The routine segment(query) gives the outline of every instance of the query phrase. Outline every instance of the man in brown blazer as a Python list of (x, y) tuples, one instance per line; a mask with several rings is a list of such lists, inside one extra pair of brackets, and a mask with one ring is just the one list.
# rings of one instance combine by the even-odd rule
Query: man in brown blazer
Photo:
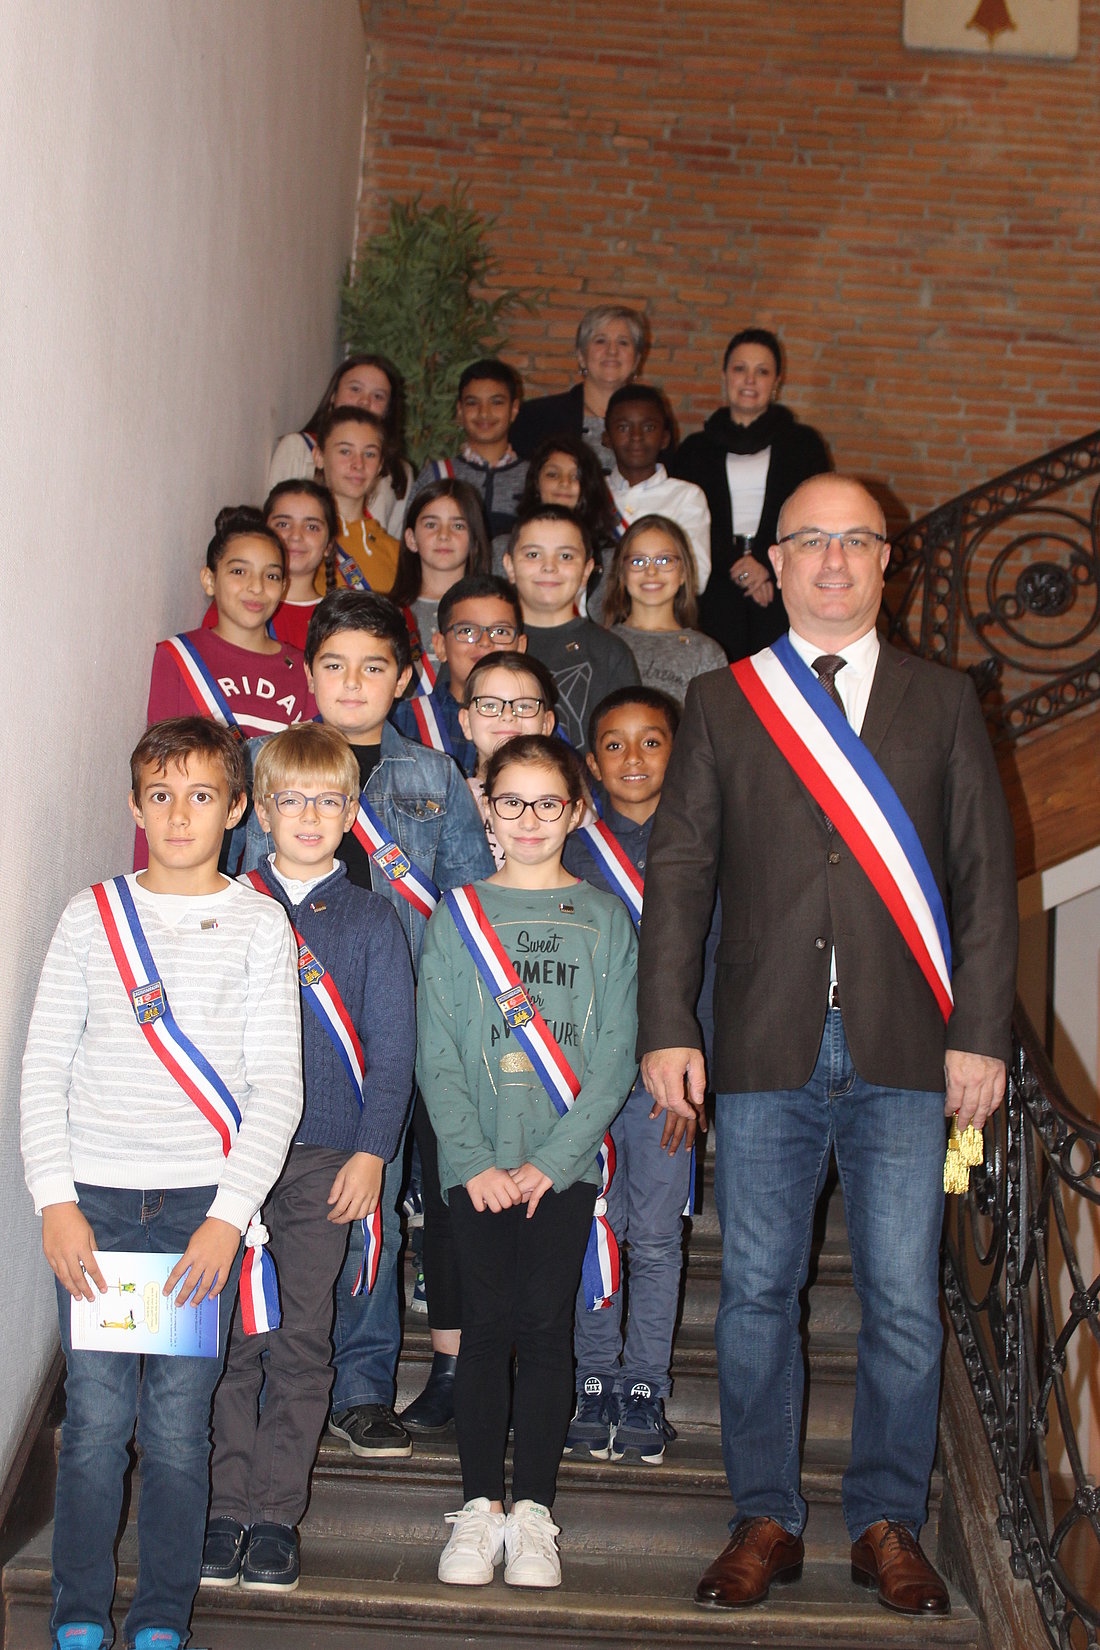
[(969, 678), (881, 644), (875, 628), (889, 551), (881, 510), (860, 484), (841, 476), (821, 476), (801, 485), (784, 506), (771, 556), (790, 620), (792, 649), (812, 670), (885, 775), (915, 829), (950, 920), (952, 1004), (943, 1007), (854, 853), (791, 767), (730, 672), (714, 672), (691, 683), (648, 852), (638, 998), (642, 1075), (659, 1108), (701, 1119), (705, 1081), (696, 1010), (705, 940), (716, 890), (723, 910), (715, 989), (716, 1194), (723, 1235), (723, 1273), (717, 1326), (724, 1459), (736, 1513), (730, 1542), (698, 1584), (697, 1603), (726, 1609), (756, 1603), (778, 1582), (801, 1575), (806, 1504), (798, 1491), (803, 1372), (798, 1297), (806, 1278), (813, 1210), (835, 1150), (862, 1312), (851, 1457), (843, 1482), (843, 1507), (852, 1545), (852, 1575), (890, 1608), (916, 1614), (947, 1612), (947, 1591), (918, 1546), (936, 1441), (941, 1341), (937, 1283), (946, 1113), (980, 1128), (1002, 1100), (1015, 984), (1016, 896), (1011, 826), (978, 702)]

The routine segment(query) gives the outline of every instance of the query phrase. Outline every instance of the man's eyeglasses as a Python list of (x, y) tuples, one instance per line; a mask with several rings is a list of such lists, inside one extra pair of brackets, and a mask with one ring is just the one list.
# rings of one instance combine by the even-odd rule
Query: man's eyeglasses
[(514, 718), (520, 720), (530, 719), (538, 715), (545, 703), (541, 698), (529, 697), (513, 699), (506, 699), (495, 696), (475, 695), (468, 703), (483, 716), (490, 719), (500, 718), (505, 709), (510, 709)]
[(443, 633), (452, 635), (457, 642), (474, 646), (487, 638), (490, 642), (503, 648), (510, 647), (518, 637), (519, 631), (515, 625), (501, 624), (486, 626), (467, 623), (458, 623), (447, 626)]
[(319, 817), (332, 819), (342, 815), (350, 799), (346, 794), (332, 791), (308, 795), (296, 790), (287, 790), (274, 793), (267, 793), (265, 800), (273, 802), (278, 812), (285, 817), (296, 817), (303, 813), (307, 803), (313, 803)]
[(491, 807), (498, 817), (510, 821), (518, 821), (528, 808), (538, 821), (553, 822), (561, 818), (568, 803), (568, 799), (546, 796), (531, 801), (527, 801), (514, 794), (499, 795), (489, 798)]
[(777, 544), (793, 543), (797, 549), (810, 553), (825, 553), (834, 539), (840, 542), (845, 551), (854, 555), (871, 553), (876, 546), (887, 542), (885, 535), (865, 528), (858, 528), (839, 533), (828, 533), (820, 528), (810, 527), (789, 534), (777, 540)]

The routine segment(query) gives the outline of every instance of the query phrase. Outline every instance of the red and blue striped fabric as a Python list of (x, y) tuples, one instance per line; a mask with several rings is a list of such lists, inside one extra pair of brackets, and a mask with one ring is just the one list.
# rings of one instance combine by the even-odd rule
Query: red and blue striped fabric
[(431, 879), (416, 866), (388, 834), (379, 817), (368, 801), (365, 790), (361, 794), (357, 816), (352, 827), (352, 832), (376, 865), (404, 898), (424, 917), (430, 917), (440, 900), (440, 891)]
[[(240, 1110), (224, 1082), (175, 1020), (125, 878), (95, 885), (92, 890), (113, 957), (141, 1031), (156, 1057), (220, 1136), (223, 1155), (227, 1156), (241, 1124)], [(281, 1319), (273, 1261), (264, 1246), (267, 1235), (256, 1214), (245, 1236), (246, 1252), (242, 1266), (240, 1288), (243, 1324), (247, 1335), (278, 1329)]]
[(171, 656), (179, 669), (200, 713), (234, 731), (239, 731), (239, 725), (220, 686), (190, 638), (183, 633), (168, 638), (161, 644)]
[[(292, 923), (298, 954), (298, 968), (301, 993), (328, 1035), (349, 1079), (360, 1110), (364, 1103), (365, 1058), (361, 1043), (338, 989), (329, 972), (311, 950), (296, 926)], [(370, 1292), (377, 1275), (381, 1243), (381, 1209), (377, 1208), (363, 1220), (364, 1258), (352, 1290), (353, 1295)], [(245, 873), (240, 879), (267, 897), (276, 898), (258, 870)]]

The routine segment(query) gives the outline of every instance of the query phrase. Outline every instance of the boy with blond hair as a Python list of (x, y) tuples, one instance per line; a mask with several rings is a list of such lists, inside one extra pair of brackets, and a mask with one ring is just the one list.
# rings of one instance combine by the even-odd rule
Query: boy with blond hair
[(396, 1152), (412, 1087), (415, 1034), (411, 961), (396, 913), (382, 897), (352, 884), (335, 854), (358, 806), (359, 769), (351, 748), (338, 731), (308, 723), (275, 736), (260, 751), (255, 767), (254, 807), (276, 850), (244, 880), (282, 906), (292, 922), (298, 949), (306, 1104), (288, 1159), (263, 1212), (279, 1274), (284, 1322), (277, 1336), (246, 1337), (235, 1320), (224, 1377), (215, 1399), (211, 1502), (201, 1585), (291, 1591), (300, 1579), (296, 1527), (307, 1505), (311, 1469), (328, 1414), (334, 1286), (343, 1264), (349, 1224), (376, 1225), (384, 1167)]
[[(56, 1280), (61, 1339), (66, 1361), (66, 1401), (55, 1498), (50, 1642), (67, 1650), (97, 1650), (113, 1637), (114, 1552), (134, 1424), (143, 1473), (138, 1515), (138, 1574), (123, 1639), (138, 1650), (177, 1650), (186, 1637), (200, 1569), (208, 1490), (210, 1398), (222, 1367), (230, 1311), (220, 1312), (217, 1356), (146, 1355), (139, 1383), (139, 1356), (72, 1347), (71, 1302), (105, 1293), (104, 1257), (114, 1252), (180, 1255), (162, 1289), (180, 1305), (236, 1294), (242, 1238), (279, 1172), (301, 1109), (300, 1037), (292, 933), (281, 910), (217, 872), (224, 831), (239, 821), (245, 805), (243, 750), (227, 729), (205, 718), (189, 716), (153, 724), (132, 752), (130, 811), (148, 840), (148, 869), (82, 891), (68, 903), (49, 947), (28, 1032), (21, 1093), (21, 1143), (27, 1183), (43, 1222), (43, 1248)], [(276, 1322), (275, 1305), (253, 1257), (243, 1286), (258, 1319)], [(248, 1239), (255, 1258), (264, 1236), (252, 1225)]]

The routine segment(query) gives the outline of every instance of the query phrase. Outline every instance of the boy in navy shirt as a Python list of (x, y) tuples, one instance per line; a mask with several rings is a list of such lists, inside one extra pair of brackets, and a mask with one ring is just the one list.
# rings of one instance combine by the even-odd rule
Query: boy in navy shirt
[(332, 1290), (344, 1262), (349, 1224), (370, 1220), (380, 1204), (384, 1167), (398, 1151), (413, 1081), (415, 1022), (411, 960), (396, 912), (384, 898), (352, 884), (335, 854), (358, 805), (359, 767), (346, 740), (332, 729), (310, 723), (277, 735), (262, 748), (255, 765), (254, 804), (258, 818), (275, 840), (275, 852), (245, 879), (287, 911), (297, 937), (302, 1013), (305, 1108), (287, 1161), (264, 1210), (279, 1278), (283, 1320), (278, 1334), (244, 1337), (238, 1314), (214, 1408), (212, 1486), (201, 1585), (289, 1591), (299, 1584), (296, 1527), (307, 1505), (310, 1473), (327, 1416), (331, 1383)]
[[(566, 1454), (603, 1460), (632, 1456), (652, 1465), (661, 1463), (667, 1438), (674, 1435), (663, 1415), (663, 1401), (670, 1392), (669, 1372), (682, 1266), (682, 1218), (688, 1196), (693, 1122), (677, 1119), (672, 1127), (651, 1116), (653, 1099), (638, 1080), (610, 1129), (616, 1152), (616, 1167), (608, 1193), (608, 1219), (618, 1241), (628, 1250), (629, 1316), (624, 1342), (620, 1291), (607, 1309), (590, 1313), (579, 1295), (575, 1317), (577, 1407), (567, 1435)], [(603, 792), (603, 824), (643, 880), (648, 843), (680, 712), (669, 696), (649, 688), (623, 688), (604, 698), (590, 718), (588, 766)], [(575, 875), (621, 897), (590, 827), (573, 832), (566, 842), (562, 865)]]

